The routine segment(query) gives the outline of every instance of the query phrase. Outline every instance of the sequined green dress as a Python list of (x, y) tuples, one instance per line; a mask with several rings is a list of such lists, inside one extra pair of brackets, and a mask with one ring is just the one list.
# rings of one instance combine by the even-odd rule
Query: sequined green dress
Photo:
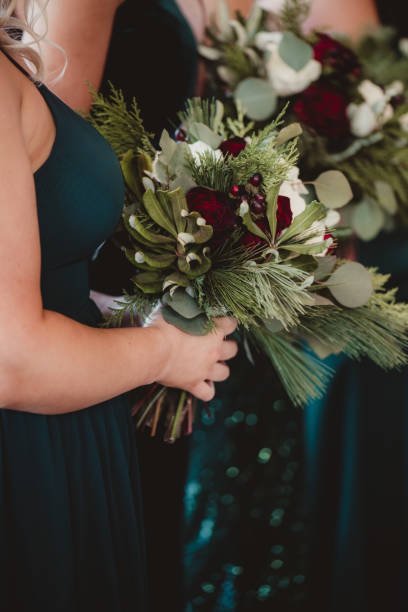
[[(0, 410), (0, 610), (6, 612), (142, 612), (147, 609), (144, 541), (136, 444), (130, 416), (130, 407), (125, 397), (118, 398), (69, 414), (45, 416), (4, 409)], [(97, 327), (102, 315), (89, 297), (88, 265), (93, 251), (113, 230), (120, 217), (124, 196), (120, 167), (110, 147), (98, 133), (45, 87), (39, 86), (39, 90), (52, 113), (56, 127), (56, 138), (49, 158), (34, 175), (41, 246), (41, 292), (45, 309), (56, 311), (85, 325)]]

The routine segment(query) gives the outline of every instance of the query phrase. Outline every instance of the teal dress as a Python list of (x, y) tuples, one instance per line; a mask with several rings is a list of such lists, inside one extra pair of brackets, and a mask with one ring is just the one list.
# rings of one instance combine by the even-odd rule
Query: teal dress
[[(377, 609), (404, 612), (408, 609), (408, 590), (406, 577), (408, 568), (408, 367), (400, 371), (384, 372), (367, 360), (355, 364), (341, 355), (327, 360), (336, 373), (327, 396), (323, 400), (310, 403), (305, 410), (305, 429), (307, 512), (309, 519), (308, 589), (307, 608), (320, 612), (358, 612)], [(400, 288), (398, 299), (408, 301), (408, 232), (381, 235), (378, 239), (360, 247), (359, 260), (370, 266), (379, 266), (382, 272), (392, 273), (392, 282)]]
[[(69, 414), (45, 416), (4, 409), (0, 410), (0, 609), (9, 612), (144, 612), (146, 608), (145, 554), (140, 499), (138, 461), (128, 402), (124, 396)], [(49, 158), (34, 175), (42, 256), (41, 291), (45, 309), (56, 311), (80, 323), (94, 327), (99, 325), (102, 316), (89, 297), (88, 265), (95, 248), (112, 232), (120, 217), (124, 195), (120, 168), (111, 149), (99, 134), (44, 86), (38, 86), (39, 90), (53, 115), (56, 127), (56, 138)]]
[[(177, 112), (183, 109), (186, 100), (195, 94), (198, 64), (197, 44), (190, 27), (174, 0), (127, 0), (117, 9), (101, 87), (102, 92), (108, 95), (110, 90), (109, 81), (122, 90), (128, 104), (136, 97), (146, 127), (158, 137), (165, 127), (172, 134), (177, 123)], [(185, 438), (172, 445), (167, 444), (158, 438), (152, 439), (147, 432), (137, 432), (143, 503), (145, 520), (149, 584), (149, 601), (153, 612), (169, 609), (181, 612), (183, 605), (183, 555), (182, 544), (183, 518), (183, 497), (190, 440)], [(108, 242), (100, 251), (91, 268), (91, 278), (92, 288), (113, 295), (120, 295), (124, 288), (132, 289), (128, 281), (134, 274), (134, 267), (129, 264), (117, 247)]]

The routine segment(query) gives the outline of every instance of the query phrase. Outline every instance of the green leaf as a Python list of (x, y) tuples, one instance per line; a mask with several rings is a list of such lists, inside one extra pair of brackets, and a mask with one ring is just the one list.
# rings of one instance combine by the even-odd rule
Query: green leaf
[(122, 171), (127, 187), (135, 194), (136, 198), (140, 201), (143, 191), (142, 187), (143, 183), (142, 183), (145, 171), (152, 171), (152, 166), (151, 159), (146, 153), (142, 152), (136, 154), (131, 149), (123, 155), (120, 163), (121, 165)]
[(281, 249), (291, 251), (299, 254), (312, 255), (318, 255), (322, 253), (331, 246), (331, 239), (317, 243), (307, 244), (289, 244), (280, 246)]
[(187, 275), (188, 279), (194, 279), (206, 273), (210, 270), (212, 263), (207, 254), (208, 249), (206, 248), (200, 253), (191, 250), (187, 255), (178, 257), (178, 265), (180, 272)]
[(251, 119), (257, 121), (263, 121), (269, 118), (275, 112), (277, 105), (277, 96), (270, 83), (262, 79), (252, 77), (242, 80), (234, 92), (234, 99), (241, 104), (247, 115)]
[(349, 308), (356, 308), (365, 305), (371, 297), (373, 292), (373, 285), (371, 273), (362, 264), (355, 262), (347, 262), (336, 269), (328, 281), (327, 285), (334, 298), (341, 304)]
[(171, 237), (156, 233), (146, 229), (140, 220), (137, 215), (130, 215), (129, 217), (124, 219), (125, 225), (130, 233), (136, 240), (140, 240), (140, 236), (144, 242), (146, 242), (152, 245), (174, 244), (174, 239)]
[(177, 232), (172, 221), (166, 211), (164, 211), (162, 206), (155, 194), (149, 190), (145, 192), (143, 198), (143, 202), (146, 210), (148, 214), (158, 225), (164, 229), (170, 234), (177, 238)]
[(134, 284), (145, 293), (149, 294), (156, 293), (160, 293), (162, 290), (162, 286), (164, 277), (162, 273), (158, 272), (141, 272), (133, 277), (131, 279)]
[(192, 319), (187, 319), (178, 314), (171, 308), (166, 306), (161, 310), (163, 318), (166, 322), (176, 327), (182, 331), (191, 335), (198, 336), (206, 336), (211, 330), (212, 326), (211, 322), (206, 315), (202, 314)]
[(312, 202), (311, 204), (307, 205), (305, 210), (294, 218), (290, 226), (284, 231), (279, 239), (279, 243), (282, 244), (288, 240), (293, 238), (308, 231), (314, 222), (322, 220), (326, 217), (326, 211), (323, 205), (319, 202)]
[[(136, 263), (147, 264), (151, 268), (164, 269), (170, 267), (175, 261), (177, 257), (175, 252), (170, 254), (166, 253), (157, 254), (150, 252), (146, 250), (141, 249), (135, 253)], [(138, 255), (138, 259), (136, 259)]]
[(300, 71), (307, 65), (309, 61), (313, 59), (313, 50), (311, 46), (299, 38), (291, 32), (285, 32), (279, 45), (279, 54), (282, 60), (289, 66), (296, 71)]
[(199, 52), (202, 57), (211, 61), (217, 61), (221, 59), (222, 57), (222, 52), (214, 47), (209, 46), (205, 45), (199, 45), (198, 48)]
[(196, 122), (190, 126), (190, 131), (193, 136), (198, 140), (203, 142), (209, 146), (213, 149), (217, 149), (223, 140), (223, 137), (217, 134), (205, 124)]
[(385, 211), (392, 215), (396, 213), (398, 209), (398, 205), (396, 197), (393, 189), (390, 184), (384, 181), (379, 180), (374, 182), (375, 187), (380, 205), (385, 209)]
[(168, 276), (164, 279), (163, 286), (163, 291), (169, 288), (172, 289), (178, 286), (186, 288), (189, 284), (188, 277), (183, 274), (178, 272), (174, 272)]
[(344, 206), (351, 201), (353, 197), (353, 193), (346, 177), (343, 173), (337, 170), (328, 170), (319, 175), (317, 179), (314, 181), (314, 185), (318, 199), (328, 208), (333, 209), (339, 208)]
[(184, 192), (180, 188), (173, 191), (167, 192), (163, 192), (170, 203), (172, 210), (174, 219), (178, 233), (184, 231), (186, 226), (186, 220), (185, 216), (188, 212), (188, 206)]
[(268, 192), (266, 197), (267, 205), (267, 216), (270, 228), (272, 238), (273, 242), (275, 239), (277, 224), (277, 218), (278, 198), (280, 186), (279, 184), (273, 186)]
[(173, 294), (167, 293), (162, 298), (163, 303), (173, 309), (173, 310), (184, 318), (191, 319), (196, 317), (204, 312), (198, 305), (196, 301), (183, 289), (177, 289)]
[(248, 38), (250, 39), (254, 38), (261, 26), (262, 21), (263, 17), (263, 11), (260, 7), (255, 4), (252, 9), (246, 21), (245, 25), (247, 33)]
[(318, 258), (318, 263), (317, 267), (314, 271), (313, 275), (317, 281), (322, 281), (328, 278), (332, 272), (335, 266), (336, 262), (336, 256), (325, 256)]
[(203, 217), (198, 212), (194, 211), (186, 216), (187, 226), (185, 229), (185, 233), (181, 232), (178, 236), (179, 242), (184, 245), (190, 243), (203, 244), (209, 241), (213, 235), (213, 230), (212, 226), (208, 225)]
[(250, 233), (264, 239), (266, 241), (268, 241), (266, 234), (261, 230), (253, 220), (251, 216), (248, 203), (244, 201), (241, 204), (239, 210), (239, 214), (241, 217), (245, 226), (246, 226)]
[(355, 205), (352, 209), (350, 222), (354, 231), (361, 240), (369, 241), (376, 237), (384, 225), (385, 221), (385, 216), (383, 211), (379, 204), (374, 200), (368, 197), (367, 197)]
[(293, 123), (281, 129), (275, 143), (277, 147), (296, 137), (300, 136), (303, 132), (301, 125), (298, 123)]

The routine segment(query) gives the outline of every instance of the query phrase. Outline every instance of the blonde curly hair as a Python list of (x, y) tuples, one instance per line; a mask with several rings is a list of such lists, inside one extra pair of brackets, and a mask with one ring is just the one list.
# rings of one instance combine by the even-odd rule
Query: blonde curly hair
[[(45, 10), (48, 0), (4, 0), (0, 0), (0, 48), (18, 59), (22, 59), (27, 66), (34, 79), (40, 81), (44, 79), (44, 67), (40, 53), (40, 42), (45, 39), (46, 31), (46, 17)], [(39, 33), (35, 30), (41, 20), (41, 24), (42, 34)], [(22, 32), (22, 38), (15, 36), (16, 32)]]

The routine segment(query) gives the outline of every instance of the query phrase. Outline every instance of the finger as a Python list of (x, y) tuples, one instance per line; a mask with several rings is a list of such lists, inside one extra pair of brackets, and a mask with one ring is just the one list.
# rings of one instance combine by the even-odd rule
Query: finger
[(203, 381), (194, 387), (191, 392), (196, 398), (205, 402), (211, 401), (215, 395), (215, 389), (213, 381)]
[(237, 355), (238, 351), (238, 344), (234, 341), (224, 341), (222, 344), (220, 352), (220, 361), (223, 361), (228, 360), (233, 358)]
[(218, 330), (225, 336), (231, 334), (236, 330), (238, 323), (236, 319), (231, 317), (226, 317), (222, 318), (216, 319), (216, 322)]
[(230, 370), (228, 366), (227, 365), (220, 362), (215, 364), (211, 370), (211, 380), (217, 382), (221, 382), (227, 380), (230, 374)]

